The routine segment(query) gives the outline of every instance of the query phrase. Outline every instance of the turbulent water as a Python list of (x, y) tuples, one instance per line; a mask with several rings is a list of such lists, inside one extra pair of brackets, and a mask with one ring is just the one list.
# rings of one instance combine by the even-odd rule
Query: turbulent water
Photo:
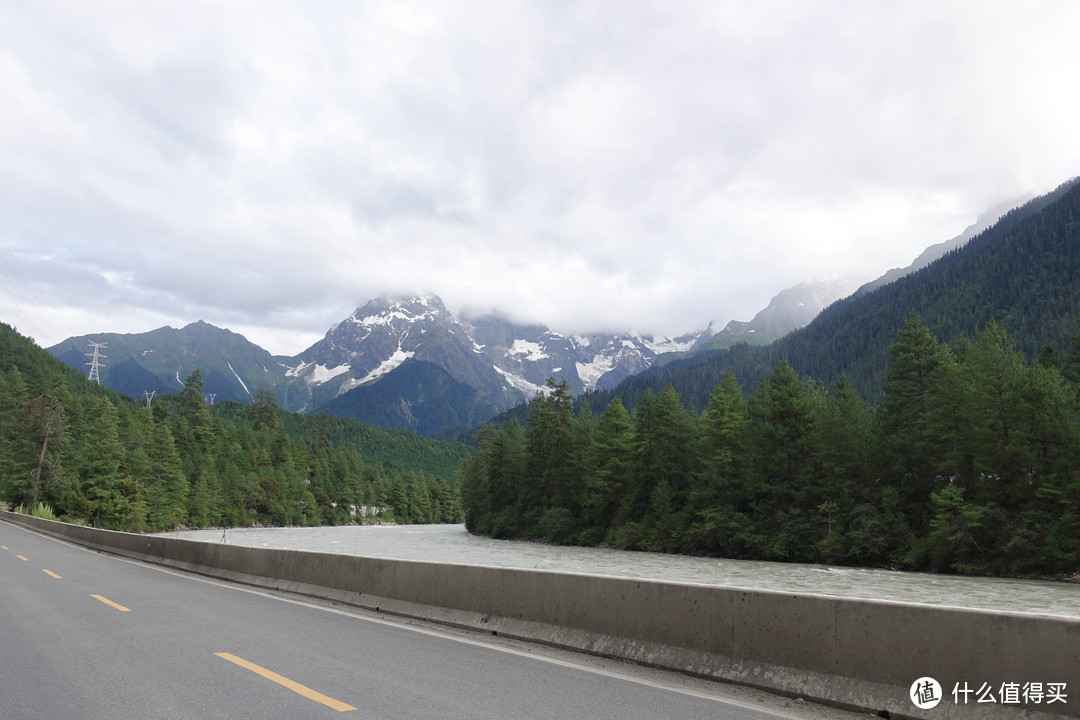
[[(1053, 614), (1080, 617), (1080, 584), (991, 578), (973, 578), (871, 569), (706, 558), (594, 548), (566, 547), (515, 541), (494, 540), (468, 534), (463, 525), (370, 525), (341, 527), (230, 529), (224, 532), (224, 542), (240, 545), (337, 553), (364, 556), (544, 570), (851, 597), (870, 598), (992, 610)], [(223, 530), (175, 531), (164, 536), (211, 542), (222, 542)]]

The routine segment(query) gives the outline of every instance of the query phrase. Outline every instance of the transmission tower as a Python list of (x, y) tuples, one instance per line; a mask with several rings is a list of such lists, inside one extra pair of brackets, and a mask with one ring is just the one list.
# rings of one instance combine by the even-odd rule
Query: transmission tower
[(146, 406), (148, 409), (151, 408), (152, 400), (155, 394), (156, 394), (156, 390), (152, 391), (143, 391), (146, 399)]
[(93, 350), (92, 354), (90, 353), (84, 354), (91, 358), (91, 362), (85, 364), (90, 365), (88, 380), (97, 382), (100, 386), (101, 382), (99, 372), (99, 368), (105, 366), (99, 360), (109, 357), (100, 353), (100, 350), (107, 347), (107, 343), (98, 343), (90, 342), (89, 344)]
[(209, 393), (206, 397), (207, 404), (212, 407), (214, 405), (217, 393)]

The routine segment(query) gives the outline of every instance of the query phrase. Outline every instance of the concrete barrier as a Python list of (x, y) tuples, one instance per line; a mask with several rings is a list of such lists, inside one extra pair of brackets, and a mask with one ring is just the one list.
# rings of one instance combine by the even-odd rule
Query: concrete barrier
[[(0, 511), (0, 518), (104, 552), (261, 587), (325, 598), (369, 609), (450, 624), (690, 673), (894, 718), (1023, 718), (1032, 720), (1080, 716), (1080, 618), (985, 611), (914, 604), (515, 569), (446, 564), (247, 547), (114, 532), (54, 522)], [(1001, 704), (1003, 684), (1066, 683), (1066, 703)], [(925, 675), (937, 679), (945, 697), (935, 709), (919, 710), (908, 697), (912, 682)], [(966, 705), (954, 703), (952, 691), (957, 684), (977, 691), (986, 683), (998, 704), (978, 703), (974, 692)]]

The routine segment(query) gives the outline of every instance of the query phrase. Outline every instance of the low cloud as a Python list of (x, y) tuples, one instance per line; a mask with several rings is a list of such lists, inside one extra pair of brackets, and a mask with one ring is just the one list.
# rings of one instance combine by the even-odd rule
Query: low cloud
[(1080, 21), (1080, 7), (1067, 1), (1023, 5), (815, 3), (469, 3), (454, 7), (432, 2), (333, 7), (274, 0), (244, 5), (112, 3), (105, 11), (43, 2), (9, 8), (0, 27), (0, 256), (5, 273), (0, 315), (47, 345), (92, 331), (140, 331), (202, 319), (239, 331), (276, 353), (295, 354), (358, 306), (380, 293), (421, 288), (440, 294), (452, 309), (492, 307), (569, 332), (602, 328), (671, 334), (751, 316), (781, 289), (818, 276), (848, 272), (870, 278), (957, 234), (996, 201), (1048, 190), (1080, 171), (1079, 99), (1067, 91), (1080, 70), (1080, 49), (1069, 31)]

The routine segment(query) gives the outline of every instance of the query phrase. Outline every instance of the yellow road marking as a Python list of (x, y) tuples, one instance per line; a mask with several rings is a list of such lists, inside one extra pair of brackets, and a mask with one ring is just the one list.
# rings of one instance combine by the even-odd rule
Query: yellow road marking
[(122, 612), (129, 612), (130, 609), (112, 601), (100, 595), (96, 594), (92, 594), (91, 597)]
[(55, 573), (49, 570), (43, 568), (42, 572), (43, 572), (51, 577), (55, 579), (62, 579), (62, 577)]
[(25, 557), (21, 555), (17, 555), (18, 558), (24, 561), (29, 561), (28, 558)]
[(284, 687), (302, 696), (341, 712), (357, 710), (355, 707), (328, 697), (275, 673), (229, 653), (215, 653), (215, 655), (251, 671)]
[(2, 549), (6, 551), (10, 549), (6, 546), (0, 545), (0, 549)]

